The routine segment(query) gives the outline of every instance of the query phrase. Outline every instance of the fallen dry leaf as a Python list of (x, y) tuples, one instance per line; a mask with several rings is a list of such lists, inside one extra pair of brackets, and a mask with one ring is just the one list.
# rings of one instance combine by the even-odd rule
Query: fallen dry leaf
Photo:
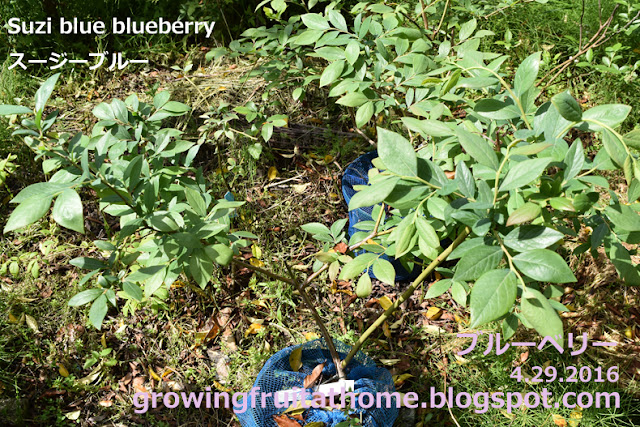
[(302, 359), (302, 349), (303, 348), (299, 347), (292, 351), (289, 357), (289, 362), (292, 370), (295, 372), (299, 371), (302, 366), (301, 357)]
[(30, 329), (37, 333), (39, 332), (38, 325), (37, 321), (31, 316), (29, 315), (25, 315), (26, 323)]
[(386, 296), (384, 296), (378, 299), (378, 301), (379, 305), (385, 310), (387, 310), (393, 304), (390, 299)]
[(310, 388), (312, 388), (320, 377), (322, 373), (322, 371), (325, 365), (325, 363), (321, 363), (314, 368), (311, 374), (310, 374), (304, 379), (303, 386), (305, 389)]
[(344, 242), (339, 242), (334, 248), (338, 253), (342, 253), (342, 254), (346, 253), (349, 248)]
[(64, 365), (60, 363), (58, 366), (59, 366), (59, 371), (60, 375), (66, 378), (67, 377), (70, 375), (68, 371)]
[(285, 415), (273, 415), (273, 418), (276, 423), (279, 427), (300, 427), (300, 425), (297, 421), (293, 420)]
[(435, 307), (430, 307), (425, 314), (428, 319), (433, 320), (438, 320), (442, 315), (443, 311), (441, 308)]
[(314, 340), (319, 338), (319, 337), (316, 333), (312, 332), (306, 332), (304, 335), (305, 339), (308, 341)]
[(271, 181), (275, 179), (278, 175), (277, 169), (275, 167), (271, 166), (268, 171), (268, 180)]
[(260, 330), (264, 328), (265, 327), (261, 324), (256, 323), (252, 323), (249, 327), (245, 332), (244, 336), (247, 337), (250, 335), (257, 334)]
[(552, 414), (553, 421), (556, 426), (563, 427), (567, 427), (567, 422), (561, 415), (557, 414)]

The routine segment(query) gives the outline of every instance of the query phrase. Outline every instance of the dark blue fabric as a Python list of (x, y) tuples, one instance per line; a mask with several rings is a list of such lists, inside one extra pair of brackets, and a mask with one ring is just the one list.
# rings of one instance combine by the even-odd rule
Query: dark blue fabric
[[(375, 150), (359, 157), (348, 166), (345, 171), (342, 178), (342, 192), (347, 205), (355, 193), (354, 185), (368, 185), (368, 171), (373, 167), (372, 160), (378, 156)], [(357, 229), (357, 224), (362, 221), (373, 221), (372, 214), (373, 206), (355, 209), (349, 212), (349, 222), (348, 233), (350, 237), (355, 233), (362, 230)], [(418, 276), (420, 271), (419, 267), (416, 264), (412, 272), (407, 271), (398, 260), (384, 255), (380, 257), (391, 262), (395, 269), (397, 281), (403, 281), (412, 279)], [(375, 278), (371, 268), (368, 271), (370, 277)], [(365, 253), (360, 251), (355, 254)]]
[[(259, 387), (259, 392), (274, 392), (296, 388), (302, 388), (304, 379), (319, 363), (326, 363), (322, 373), (323, 378), (330, 378), (336, 374), (335, 365), (324, 340), (319, 339), (286, 348), (278, 352), (269, 359), (257, 376), (254, 387)], [(377, 393), (395, 393), (395, 386), (390, 372), (383, 368), (378, 368), (373, 360), (359, 351), (346, 369), (347, 378), (354, 381), (354, 393), (370, 393), (375, 397)], [(236, 414), (242, 427), (277, 427), (272, 415), (283, 413), (287, 408), (276, 408), (273, 397), (267, 397), (265, 408), (260, 404), (261, 397), (257, 398), (259, 404), (253, 405), (248, 401), (248, 409), (244, 412)], [(368, 409), (356, 407), (349, 410), (351, 414), (362, 414), (363, 427), (392, 427), (399, 411), (395, 403), (378, 408), (374, 405)], [(306, 422), (321, 421), (328, 427), (334, 427), (339, 423), (346, 420), (345, 414), (339, 410), (328, 411), (323, 409), (309, 408), (303, 415)], [(302, 348), (302, 367), (300, 372), (293, 372), (290, 366), (289, 357), (296, 348)], [(333, 341), (342, 360), (351, 348), (338, 341)], [(334, 403), (339, 404), (341, 398), (337, 397)], [(243, 407), (241, 402), (237, 407)], [(382, 402), (387, 402), (383, 397)]]

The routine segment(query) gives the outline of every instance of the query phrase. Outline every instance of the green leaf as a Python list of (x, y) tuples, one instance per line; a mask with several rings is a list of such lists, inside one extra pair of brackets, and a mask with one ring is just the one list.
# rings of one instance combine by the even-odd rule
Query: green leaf
[[(121, 122), (128, 123), (128, 111), (127, 107), (125, 103), (118, 99), (114, 99), (111, 104), (112, 109), (116, 118)], [(166, 104), (169, 105), (170, 103)]]
[(563, 197), (555, 197), (548, 200), (550, 205), (550, 206), (557, 210), (569, 212), (575, 212), (576, 210), (573, 205), (572, 201), (567, 198)]
[[(163, 264), (159, 266), (148, 267), (138, 270), (139, 273), (143, 270), (147, 270), (149, 273), (151, 275), (143, 280), (144, 284), (144, 295), (148, 298), (155, 294), (156, 292), (162, 285), (167, 272), (167, 270)], [(134, 275), (132, 274), (127, 278), (133, 280)]]
[(512, 166), (499, 188), (499, 191), (507, 191), (519, 188), (539, 178), (543, 171), (545, 170), (551, 159), (549, 158), (541, 158), (539, 159), (532, 159), (519, 162)]
[(631, 107), (623, 104), (607, 104), (595, 106), (584, 112), (581, 119), (585, 121), (589, 120), (593, 120), (599, 123), (588, 122), (589, 129), (595, 132), (601, 131), (605, 129), (601, 124), (603, 124), (611, 128), (615, 128), (623, 122), (631, 111)]
[(219, 265), (225, 266), (229, 265), (232, 259), (233, 255), (233, 250), (229, 246), (222, 244), (213, 244), (215, 245), (205, 247), (205, 252), (210, 259), (214, 262)]
[(576, 139), (571, 146), (565, 155), (564, 162), (566, 166), (564, 173), (564, 181), (566, 182), (572, 179), (578, 175), (582, 171), (584, 164), (585, 158), (584, 151), (582, 143), (580, 139)]
[(533, 249), (519, 254), (513, 257), (513, 261), (518, 269), (523, 273), (533, 279), (542, 282), (563, 283), (576, 282), (576, 278), (562, 257), (553, 251), (546, 249)]
[(471, 133), (459, 127), (457, 130), (457, 134), (462, 147), (475, 161), (492, 169), (497, 170), (499, 166), (498, 158), (489, 141), (485, 141), (482, 137)]
[(179, 228), (178, 224), (175, 221), (170, 213), (158, 211), (153, 213), (151, 218), (148, 219), (148, 223), (155, 229), (162, 232), (170, 232), (177, 231)]
[(417, 240), (418, 236), (416, 234), (416, 227), (414, 223), (410, 221), (410, 217), (406, 217), (399, 225), (397, 230), (398, 232), (396, 240), (396, 251), (395, 258), (397, 259), (401, 257), (413, 249)]
[(308, 223), (301, 226), (301, 229), (308, 233), (313, 234), (311, 235), (324, 234), (330, 234), (330, 231), (328, 227), (327, 227), (323, 224), (315, 222), (311, 222), (313, 223)]
[(68, 305), (74, 307), (81, 306), (93, 301), (101, 295), (103, 294), (104, 290), (95, 288), (93, 289), (89, 289), (81, 292), (75, 295), (69, 300)]
[(214, 267), (211, 259), (207, 256), (203, 250), (194, 250), (189, 260), (189, 271), (191, 276), (203, 290), (208, 283), (212, 276), (213, 269)]
[(345, 56), (347, 61), (352, 65), (356, 62), (360, 55), (360, 45), (357, 41), (353, 40), (351, 40), (347, 45), (345, 49)]
[(384, 259), (380, 258), (374, 262), (372, 267), (373, 273), (377, 279), (385, 283), (393, 285), (395, 284), (395, 270), (392, 264), (388, 261)]
[(0, 116), (7, 116), (17, 114), (24, 114), (33, 113), (33, 111), (29, 108), (24, 106), (14, 105), (0, 105)]
[(92, 111), (93, 115), (97, 117), (98, 119), (103, 120), (108, 120), (112, 121), (115, 120), (115, 116), (111, 107), (109, 104), (103, 102), (97, 105)]
[(640, 216), (632, 208), (627, 205), (619, 205), (609, 206), (605, 209), (605, 212), (613, 224), (618, 228), (628, 231), (640, 231)]
[(362, 273), (377, 257), (377, 255), (372, 253), (364, 253), (359, 255), (344, 265), (339, 276), (340, 280), (348, 280), (352, 279)]
[(531, 155), (535, 155), (539, 153), (552, 146), (552, 144), (546, 143), (538, 143), (528, 144), (515, 147), (510, 151), (511, 155), (523, 155), (527, 156)]
[(92, 325), (99, 330), (108, 311), (107, 304), (107, 297), (103, 294), (96, 299), (91, 306), (89, 313), (89, 319)]
[(367, 124), (372, 117), (374, 112), (374, 105), (372, 101), (368, 101), (357, 109), (355, 117), (356, 125), (358, 128), (362, 128), (366, 124)]
[(207, 215), (207, 207), (204, 199), (201, 194), (197, 191), (191, 188), (187, 187), (185, 190), (185, 195), (189, 206), (193, 209), (195, 213), (203, 217)]
[(262, 128), (261, 132), (261, 136), (262, 136), (265, 142), (267, 142), (270, 140), (273, 133), (274, 125), (270, 123), (265, 123)]
[(305, 31), (298, 35), (295, 39), (295, 45), (309, 45), (315, 43), (324, 34), (324, 30), (316, 30), (310, 29)]
[(399, 177), (387, 177), (374, 183), (355, 193), (349, 202), (349, 211), (354, 210), (358, 208), (370, 206), (380, 203), (386, 199), (393, 190), (400, 179)]
[(442, 279), (432, 284), (431, 284), (425, 295), (425, 299), (433, 298), (437, 297), (445, 293), (452, 285), (452, 279)]
[(134, 299), (138, 301), (142, 301), (143, 294), (142, 290), (137, 284), (133, 283), (126, 281), (128, 282), (124, 282), (123, 287), (124, 292), (129, 296)]
[(471, 323), (469, 327), (474, 328), (499, 318), (509, 312), (515, 302), (517, 294), (517, 283), (515, 274), (511, 270), (504, 269), (500, 270), (492, 270), (485, 273), (477, 280), (471, 291), (470, 302)]
[[(181, 115), (191, 110), (189, 106), (183, 103), (175, 101), (169, 101), (163, 105), (162, 110), (168, 111), (177, 114)], [(121, 110), (120, 116), (123, 118), (127, 118), (126, 111), (122, 109), (127, 107), (123, 103), (120, 107), (120, 112)], [(113, 100), (112, 104), (118, 100)], [(120, 119), (124, 122), (125, 120)]]
[(525, 295), (521, 300), (521, 313), (526, 320), (540, 335), (544, 337), (548, 336), (552, 338), (562, 347), (564, 346), (563, 326), (562, 322), (555, 309), (550, 305), (548, 301), (539, 291), (529, 288), (528, 287)]
[(502, 323), (501, 327), (502, 331), (502, 336), (505, 341), (510, 339), (515, 333), (517, 329), (519, 324), (518, 317), (512, 313), (509, 313), (505, 318)]
[(342, 31), (347, 32), (348, 30), (345, 18), (337, 11), (333, 9), (328, 12), (329, 19), (332, 25), (336, 28)]
[(452, 260), (460, 258), (465, 254), (470, 251), (480, 246), (485, 245), (484, 238), (480, 237), (473, 238), (468, 238), (464, 241), (452, 251), (447, 260)]
[(462, 161), (458, 163), (456, 170), (455, 180), (457, 183), (459, 189), (464, 196), (469, 198), (473, 198), (475, 194), (475, 189), (476, 189), (473, 175), (469, 169), (463, 161)]
[(432, 248), (437, 248), (441, 245), (437, 234), (435, 230), (431, 224), (422, 216), (418, 216), (415, 222), (416, 228), (420, 237)]
[(585, 192), (575, 195), (573, 202), (573, 205), (578, 212), (584, 212), (593, 206), (599, 199), (599, 193), (593, 192), (583, 193)]
[(640, 151), (640, 129), (636, 129), (630, 132), (629, 132), (623, 136), (624, 141), (628, 146)]
[(629, 251), (619, 242), (616, 242), (612, 244), (610, 251), (609, 256), (619, 275), (627, 285), (640, 286), (640, 276), (637, 265), (633, 264)]
[(555, 230), (543, 226), (529, 225), (518, 227), (511, 231), (503, 240), (504, 244), (511, 249), (521, 252), (536, 249), (544, 249), (556, 243), (564, 237), (563, 234)]
[(52, 212), (53, 219), (62, 226), (80, 233), (84, 233), (84, 223), (82, 202), (77, 192), (72, 189), (66, 189), (58, 196), (54, 204)]
[(522, 115), (516, 105), (493, 99), (484, 99), (477, 102), (473, 110), (479, 115), (494, 120), (510, 120), (518, 118)]
[(168, 91), (162, 91), (157, 93), (154, 97), (153, 102), (154, 106), (156, 109), (160, 109), (169, 101), (170, 97), (170, 92)]
[(103, 262), (94, 258), (86, 257), (77, 257), (68, 262), (76, 267), (87, 270), (97, 270), (104, 269), (108, 266)]
[(522, 62), (518, 68), (514, 80), (514, 90), (517, 95), (520, 96), (533, 87), (538, 74), (541, 60), (541, 52), (537, 52), (530, 55), (524, 60)]
[(41, 116), (42, 112), (46, 105), (47, 101), (48, 101), (60, 75), (58, 72), (49, 78), (42, 84), (38, 90), (35, 95), (35, 109), (37, 116)]
[(477, 22), (475, 18), (472, 19), (464, 23), (460, 26), (459, 39), (460, 42), (462, 42), (469, 38), (473, 33), (475, 30), (477, 26)]
[(320, 80), (320, 87), (324, 86), (329, 85), (337, 80), (341, 75), (344, 69), (345, 61), (341, 60), (333, 62), (325, 69), (321, 75)]
[(452, 282), (451, 293), (452, 297), (456, 303), (464, 307), (466, 306), (467, 302), (467, 295), (468, 287), (461, 282), (455, 280)]
[(563, 118), (569, 121), (574, 122), (580, 122), (582, 119), (582, 111), (580, 106), (574, 97), (569, 94), (569, 92), (563, 92), (556, 95), (550, 100), (557, 109)]
[(356, 295), (360, 298), (365, 298), (371, 295), (372, 289), (372, 285), (370, 276), (366, 273), (362, 274), (357, 283), (356, 290), (355, 289)]
[(369, 101), (369, 99), (363, 93), (359, 92), (352, 92), (345, 95), (336, 101), (336, 103), (349, 107), (357, 107), (362, 105)]
[(497, 267), (503, 257), (503, 250), (498, 246), (480, 246), (464, 254), (458, 263), (456, 269), (454, 280), (475, 280), (488, 271)]
[(506, 225), (509, 226), (516, 225), (531, 221), (537, 218), (541, 213), (541, 209), (539, 205), (535, 203), (528, 202), (517, 209), (508, 217)]
[(420, 120), (410, 117), (402, 117), (401, 120), (406, 127), (411, 130), (420, 133), (424, 137), (430, 136), (435, 137), (446, 137), (455, 135), (455, 132), (443, 122), (435, 120), (427, 120), (429, 119)]
[(381, 128), (377, 128), (378, 144), (378, 155), (386, 167), (392, 172), (401, 176), (417, 176), (417, 156), (410, 142), (402, 136), (394, 132)]
[(330, 28), (330, 26), (326, 18), (319, 14), (313, 13), (308, 13), (300, 16), (303, 22), (308, 28), (316, 30), (326, 30)]
[(626, 151), (624, 145), (616, 135), (608, 130), (603, 130), (602, 135), (602, 142), (605, 149), (607, 153), (611, 158), (617, 165), (617, 166), (622, 168), (628, 156)]
[(42, 218), (48, 211), (51, 205), (52, 198), (48, 197), (39, 198), (35, 197), (31, 197), (17, 206), (11, 214), (4, 228), (3, 232), (5, 233), (25, 227)]
[(47, 198), (53, 198), (69, 187), (69, 184), (64, 183), (44, 182), (33, 184), (20, 191), (10, 202), (16, 204), (21, 203), (31, 198), (33, 198), (41, 200)]
[[(637, 201), (640, 197), (640, 180), (636, 178), (637, 179), (633, 179), (627, 190), (627, 200), (631, 203), (633, 203)], [(576, 198), (577, 200), (577, 195)]]

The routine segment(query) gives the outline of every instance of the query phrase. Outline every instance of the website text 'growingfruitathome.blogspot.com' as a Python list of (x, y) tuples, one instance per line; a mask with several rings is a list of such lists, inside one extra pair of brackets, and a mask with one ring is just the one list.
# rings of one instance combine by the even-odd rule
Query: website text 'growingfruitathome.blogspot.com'
[[(357, 407), (365, 409), (376, 407), (381, 408), (399, 407), (418, 408), (442, 408), (446, 406), (473, 410), (477, 413), (485, 413), (491, 408), (505, 409), (509, 413), (524, 406), (531, 409), (541, 407), (548, 409), (555, 408), (620, 408), (620, 395), (616, 392), (569, 392), (556, 396), (545, 388), (540, 392), (478, 392), (474, 393), (456, 392), (451, 386), (444, 391), (438, 391), (431, 387), (428, 398), (421, 401), (417, 393), (411, 392), (404, 394), (398, 392), (360, 393), (347, 392), (343, 389), (337, 392), (332, 389), (329, 393), (307, 392), (301, 389), (294, 389), (289, 392), (295, 393), (284, 399), (274, 398), (273, 393), (260, 392), (259, 387), (255, 387), (249, 392), (238, 392), (230, 394), (226, 392), (213, 391), (208, 387), (202, 392), (135, 393), (133, 400), (135, 413), (144, 413), (157, 407), (175, 408), (181, 405), (186, 408), (203, 409), (228, 408), (237, 413), (243, 413), (251, 408), (270, 407), (284, 409), (294, 406), (305, 408), (352, 408)], [(306, 398), (300, 398), (302, 392)]]

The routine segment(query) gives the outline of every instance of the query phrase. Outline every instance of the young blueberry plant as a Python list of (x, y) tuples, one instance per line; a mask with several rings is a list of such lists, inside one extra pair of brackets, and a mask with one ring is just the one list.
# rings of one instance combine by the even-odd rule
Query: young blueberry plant
[[(15, 131), (35, 153), (49, 179), (26, 187), (10, 201), (16, 205), (4, 228), (5, 233), (26, 227), (51, 212), (52, 219), (63, 227), (84, 233), (84, 209), (80, 195), (83, 189), (92, 190), (97, 195), (99, 212), (103, 215), (110, 239), (93, 242), (100, 257), (80, 257), (72, 260), (71, 264), (87, 272), (78, 284), (80, 292), (68, 301), (71, 306), (90, 304), (89, 319), (95, 327), (100, 328), (110, 305), (117, 306), (117, 299), (125, 300), (123, 311), (135, 310), (143, 301), (161, 305), (168, 289), (181, 273), (204, 288), (211, 279), (215, 265), (228, 266), (234, 253), (248, 244), (247, 239), (255, 237), (251, 233), (230, 231), (230, 215), (242, 202), (215, 200), (200, 170), (190, 166), (200, 146), (181, 138), (182, 132), (174, 128), (161, 126), (164, 119), (183, 115), (190, 109), (185, 104), (169, 100), (169, 92), (159, 92), (150, 104), (142, 102), (133, 94), (124, 101), (117, 99), (96, 106), (92, 112), (98, 119), (90, 135), (52, 132), (52, 128), (58, 115), (58, 110), (45, 114), (45, 106), (60, 75), (54, 75), (46, 81), (36, 93), (34, 109), (12, 105), (0, 105), (0, 114), (25, 116)], [(117, 231), (112, 231), (106, 216), (118, 218)]]
[[(462, 74), (479, 71), (499, 82), (501, 89), (493, 97), (470, 101), (465, 118), (455, 121), (403, 117), (401, 121), (414, 136), (414, 144), (399, 133), (381, 128), (377, 130), (378, 157), (369, 173), (369, 185), (360, 187), (349, 203), (350, 210), (382, 203), (392, 208), (388, 215), (381, 209), (374, 210), (374, 221), (362, 221), (348, 243), (351, 249), (362, 248), (367, 252), (351, 257), (322, 251), (317, 256), (329, 266), (342, 263), (340, 279), (354, 279), (360, 275), (367, 276), (370, 268), (383, 281), (393, 283), (393, 275), (383, 273), (390, 267), (382, 255), (399, 259), (409, 272), (417, 262), (426, 268), (410, 286), (361, 337), (344, 363), (348, 363), (367, 337), (417, 289), (436, 268), (444, 278), (430, 286), (425, 296), (430, 299), (449, 290), (457, 303), (469, 307), (471, 329), (499, 319), (506, 340), (512, 336), (519, 324), (535, 329), (540, 335), (553, 337), (562, 345), (563, 326), (557, 311), (568, 310), (556, 300), (559, 284), (575, 282), (576, 278), (564, 257), (591, 251), (595, 257), (602, 246), (625, 285), (640, 286), (640, 276), (627, 247), (640, 241), (640, 196), (639, 131), (634, 131), (624, 136), (615, 131), (630, 111), (630, 107), (616, 104), (598, 106), (584, 111), (569, 93), (561, 93), (541, 105), (534, 104), (540, 55), (536, 53), (527, 58), (518, 68), (512, 85), (480, 62), (472, 67), (454, 64)], [(573, 128), (602, 140), (602, 147), (591, 160), (586, 154), (579, 137), (570, 143), (565, 139)], [(608, 181), (598, 171), (622, 169), (628, 188), (626, 195), (619, 195), (610, 189)], [(593, 230), (584, 237), (585, 226)]]

